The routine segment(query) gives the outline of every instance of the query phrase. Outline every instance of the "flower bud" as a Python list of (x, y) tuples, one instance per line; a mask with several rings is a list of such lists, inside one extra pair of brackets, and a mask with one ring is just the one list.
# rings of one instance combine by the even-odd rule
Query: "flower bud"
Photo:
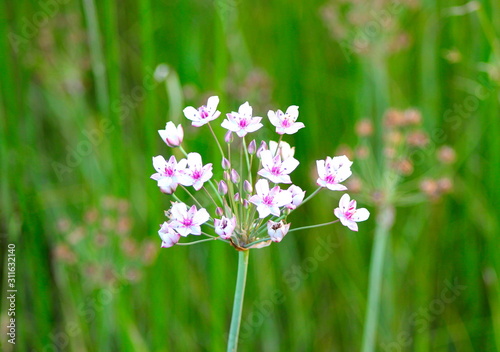
[(249, 143), (248, 148), (247, 150), (250, 155), (251, 155), (255, 154), (256, 150), (256, 142), (257, 141), (253, 140)]
[(218, 216), (222, 216), (224, 213), (223, 209), (221, 207), (217, 207), (216, 210), (216, 215)]
[(244, 199), (243, 202), (243, 207), (247, 208), (249, 205), (250, 204), (248, 200), (246, 199)]
[(240, 199), (241, 198), (239, 193), (236, 193), (234, 196), (234, 200), (238, 202)]
[(228, 190), (228, 187), (226, 183), (222, 180), (221, 180), (218, 185), (218, 190), (219, 194), (223, 196), (227, 194)]
[(158, 131), (161, 137), (166, 144), (170, 147), (177, 147), (182, 143), (184, 134), (182, 125), (175, 126), (174, 122), (169, 121), (166, 125), (165, 130), (160, 130)]
[(253, 188), (251, 184), (248, 180), (245, 180), (244, 183), (243, 187), (244, 189), (247, 193), (251, 193), (253, 190)]
[(230, 176), (229, 171), (224, 171), (223, 176), (224, 179), (228, 181), (230, 180)]
[(258, 149), (256, 155), (257, 153), (257, 157), (261, 158), (260, 157), (261, 152), (268, 149), (267, 144), (265, 141), (262, 141)]
[(228, 170), (231, 166), (230, 162), (229, 161), (229, 160), (224, 157), (223, 157), (221, 165), (224, 170)]
[(231, 181), (236, 184), (237, 183), (239, 183), (240, 179), (240, 177), (236, 170), (234, 169), (232, 169), (231, 172)]
[(224, 139), (226, 143), (231, 143), (233, 140), (233, 136), (231, 131), (228, 131), (225, 135)]

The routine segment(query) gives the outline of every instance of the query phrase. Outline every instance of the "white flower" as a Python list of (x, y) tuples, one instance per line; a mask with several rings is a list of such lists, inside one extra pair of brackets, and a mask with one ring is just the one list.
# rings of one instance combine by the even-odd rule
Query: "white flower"
[(177, 202), (172, 205), (170, 210), (171, 218), (171, 227), (175, 229), (181, 236), (185, 237), (190, 234), (197, 235), (201, 235), (201, 225), (207, 221), (208, 221), (210, 217), (206, 209), (202, 208), (198, 210), (194, 204), (188, 211), (186, 204)]
[(302, 202), (304, 198), (306, 192), (304, 191), (299, 187), (295, 185), (291, 185), (288, 189), (292, 196), (292, 202), (286, 205), (287, 208), (292, 210), (297, 208)]
[(356, 200), (350, 200), (350, 196), (348, 194), (344, 194), (341, 198), (339, 202), (339, 207), (334, 210), (335, 216), (340, 219), (341, 223), (348, 228), (353, 231), (358, 231), (358, 227), (357, 222), (364, 221), (368, 219), (370, 214), (368, 210), (364, 208), (356, 209)]
[(282, 162), (280, 154), (273, 157), (271, 150), (262, 151), (260, 155), (263, 168), (257, 173), (260, 175), (268, 179), (272, 182), (277, 183), (284, 183), (288, 184), (292, 182), (289, 174), (299, 165), (299, 161), (292, 157), (287, 158)]
[(317, 167), (318, 175), (317, 184), (322, 187), (325, 187), (331, 190), (337, 191), (348, 190), (345, 186), (339, 183), (346, 180), (352, 173), (350, 168), (352, 163), (344, 154), (343, 156), (339, 156), (332, 158), (327, 156), (326, 160), (317, 160)]
[(234, 112), (226, 114), (227, 118), (222, 122), (221, 126), (231, 131), (236, 133), (240, 137), (244, 137), (247, 133), (254, 132), (261, 128), (263, 126), (260, 122), (263, 117), (252, 117), (252, 107), (246, 102), (240, 106), (238, 112)]
[(153, 158), (153, 165), (157, 172), (150, 177), (156, 181), (161, 191), (168, 194), (172, 194), (176, 189), (179, 182), (179, 178), (182, 176), (185, 169), (187, 165), (187, 159), (181, 159), (178, 164), (174, 156), (171, 156), (168, 162), (161, 156), (157, 156)]
[(266, 179), (262, 179), (256, 182), (255, 189), (257, 194), (252, 196), (249, 200), (252, 203), (257, 206), (257, 210), (259, 214), (259, 218), (264, 218), (271, 214), (275, 216), (280, 216), (280, 212), (279, 207), (281, 207), (292, 202), (292, 198), (291, 193), (287, 191), (281, 190), (279, 186), (269, 189), (269, 183)]
[(185, 117), (192, 121), (192, 126), (198, 127), (202, 126), (211, 121), (216, 119), (220, 115), (220, 111), (217, 110), (217, 106), (219, 102), (218, 96), (213, 96), (208, 99), (206, 106), (204, 105), (197, 109), (191, 106), (187, 107), (183, 110)]
[(267, 224), (268, 233), (270, 237), (273, 242), (280, 242), (283, 238), (288, 232), (290, 227), (290, 224), (284, 224), (283, 220), (279, 221), (281, 222), (276, 222), (269, 220)]
[(181, 236), (180, 235), (180, 234), (173, 229), (170, 223), (166, 222), (159, 226), (161, 226), (160, 230), (158, 232), (159, 235), (162, 240), (162, 244), (161, 246), (162, 248), (166, 248), (174, 246), (179, 240)]
[(170, 147), (177, 147), (182, 143), (184, 134), (182, 126), (182, 125), (179, 124), (176, 128), (174, 123), (170, 121), (166, 124), (165, 130), (158, 130), (159, 133), (164, 142)]
[(211, 179), (213, 175), (212, 168), (212, 164), (210, 163), (203, 166), (202, 161), (201, 155), (197, 153), (189, 153), (187, 157), (187, 162), (188, 168), (178, 177), (179, 183), (185, 186), (193, 186), (196, 190), (200, 190), (203, 186), (204, 183)]
[(229, 239), (233, 233), (236, 226), (236, 215), (231, 218), (227, 218), (223, 216), (222, 217), (219, 221), (219, 219), (214, 219), (214, 225), (215, 231), (221, 238), (225, 239)]
[(300, 122), (296, 122), (299, 114), (298, 110), (299, 106), (291, 105), (284, 114), (280, 109), (275, 112), (271, 110), (268, 113), (268, 117), (270, 121), (276, 128), (276, 132), (281, 135), (286, 134), (294, 134), (300, 129), (306, 126)]

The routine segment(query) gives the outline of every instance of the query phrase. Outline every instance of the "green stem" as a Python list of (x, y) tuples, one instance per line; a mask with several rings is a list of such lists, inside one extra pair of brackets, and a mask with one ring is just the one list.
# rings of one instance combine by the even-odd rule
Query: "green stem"
[(242, 313), (244, 294), (247, 272), (248, 264), (249, 250), (245, 251), (239, 251), (238, 269), (236, 286), (234, 298), (233, 310), (230, 329), (227, 348), (227, 352), (236, 352), (237, 350), (238, 338), (240, 327)]
[(215, 140), (219, 150), (220, 151), (223, 158), (225, 157), (223, 150), (219, 141), (209, 121), (208, 124), (207, 124)]
[[(250, 162), (249, 158), (249, 154), (247, 148), (246, 140), (244, 136), (242, 142), (243, 144), (246, 161), (248, 173), (249, 180), (250, 184), (252, 184), (253, 186), (252, 174)], [(243, 175), (240, 176), (243, 177)]]
[(312, 225), (296, 228), (292, 229), (287, 232), (292, 232), (302, 230), (315, 228), (330, 225), (339, 222), (339, 220), (335, 220), (330, 222), (314, 225)]
[(177, 243), (176, 245), (186, 246), (191, 245), (192, 245), (204, 242), (218, 240), (218, 238), (216, 237), (211, 237), (209, 238), (200, 240), (191, 242), (183, 243)]
[(381, 206), (379, 214), (377, 218), (377, 226), (375, 232), (375, 236), (370, 265), (369, 292), (368, 302), (366, 311), (363, 338), (363, 343), (362, 352), (372, 352), (375, 350), (376, 338), (376, 328), (378, 324), (378, 318), (380, 302), (380, 296), (382, 284), (384, 258), (393, 218), (393, 208), (390, 206)]

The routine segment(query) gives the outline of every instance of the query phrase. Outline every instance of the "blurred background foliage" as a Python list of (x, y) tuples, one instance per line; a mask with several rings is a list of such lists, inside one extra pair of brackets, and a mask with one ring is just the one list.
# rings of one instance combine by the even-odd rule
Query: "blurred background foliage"
[[(237, 255), (233, 248), (217, 243), (160, 250), (157, 230), (169, 201), (152, 180), (151, 156), (171, 153), (156, 133), (169, 120), (184, 124), (186, 145), (217, 165), (218, 152), (206, 130), (191, 128), (181, 112), (185, 105), (200, 106), (211, 93), (221, 96), (220, 111), (231, 112), (247, 99), (258, 116), (296, 103), (307, 128), (285, 139), (294, 145), (300, 164), (293, 181), (309, 191), (314, 190), (314, 160), (338, 153), (350, 154), (355, 163), (350, 189), (373, 214), (356, 234), (339, 225), (291, 234), (280, 244), (252, 252), (242, 326), (240, 351), (360, 351), (368, 293), (369, 268), (375, 228), (381, 227), (379, 213), (388, 208), (394, 219), (386, 249), (375, 351), (500, 351), (500, 238), (498, 234), (500, 158), (499, 90), (500, 76), (500, 5), (499, 1), (411, 0), (250, 1), (236, 0), (158, 1), (147, 0), (7, 1), (0, 3), (0, 150), (1, 252), (4, 257), (9, 242), (17, 245), (17, 351), (224, 351), (233, 298)], [(292, 216), (293, 227), (329, 221), (340, 194), (324, 191)], [(2, 298), (2, 350), (12, 351), (5, 334), (7, 301)], [(6, 288), (6, 264), (2, 256), (2, 293)], [(259, 138), (275, 138), (269, 123)]]

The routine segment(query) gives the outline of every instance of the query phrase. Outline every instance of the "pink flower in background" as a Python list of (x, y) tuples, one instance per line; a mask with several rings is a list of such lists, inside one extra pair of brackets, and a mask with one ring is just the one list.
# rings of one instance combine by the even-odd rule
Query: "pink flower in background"
[(257, 194), (252, 196), (249, 200), (252, 203), (257, 206), (257, 210), (259, 214), (259, 218), (264, 218), (271, 214), (275, 216), (280, 216), (280, 211), (279, 207), (281, 207), (292, 202), (292, 196), (289, 191), (281, 190), (278, 185), (270, 190), (269, 187), (269, 181), (262, 179), (256, 182), (255, 189)]
[(174, 246), (179, 241), (180, 237), (181, 237), (179, 233), (174, 230), (170, 223), (166, 222), (159, 226), (161, 226), (160, 231), (159, 229), (158, 233), (162, 240), (162, 243), (161, 247), (164, 248), (168, 248)]
[(211, 121), (216, 119), (220, 115), (220, 111), (217, 110), (217, 105), (218, 107), (219, 100), (218, 96), (213, 96), (208, 99), (206, 106), (204, 105), (197, 109), (191, 106), (187, 107), (183, 110), (185, 117), (192, 121), (192, 126), (198, 127), (202, 126)]
[(290, 223), (286, 224), (284, 224), (283, 220), (276, 222), (269, 220), (267, 224), (268, 234), (273, 242), (280, 242), (283, 238), (288, 232), (291, 224)]
[(174, 156), (171, 156), (168, 162), (161, 156), (157, 156), (153, 158), (153, 165), (157, 172), (150, 177), (155, 180), (156, 180), (159, 187), (160, 187), (161, 191), (168, 194), (172, 194), (176, 189), (179, 182), (179, 178), (182, 174), (187, 165), (187, 159), (181, 159), (178, 164)]
[(292, 157), (287, 158), (282, 162), (280, 154), (273, 157), (272, 151), (268, 150), (263, 150), (260, 155), (263, 168), (257, 173), (260, 175), (268, 179), (272, 182), (277, 183), (284, 183), (288, 184), (292, 182), (289, 174), (299, 165), (299, 161)]
[(268, 113), (268, 117), (270, 121), (276, 128), (276, 133), (281, 135), (286, 134), (294, 134), (300, 129), (306, 126), (300, 122), (296, 122), (299, 114), (298, 110), (299, 106), (291, 105), (284, 114), (280, 109), (275, 112), (271, 110)]
[(348, 228), (353, 231), (358, 231), (358, 227), (357, 222), (364, 221), (368, 219), (370, 214), (368, 210), (364, 208), (356, 209), (356, 200), (350, 200), (350, 196), (348, 194), (344, 194), (341, 198), (339, 202), (339, 207), (334, 210), (335, 216), (340, 219), (341, 223)]
[(218, 219), (214, 219), (214, 225), (216, 234), (218, 234), (221, 238), (225, 239), (229, 239), (233, 233), (236, 227), (236, 217), (234, 216), (231, 218), (227, 218), (223, 216), (220, 220)]
[(318, 175), (317, 184), (322, 187), (325, 187), (331, 190), (337, 191), (348, 190), (345, 186), (339, 183), (346, 180), (352, 173), (351, 168), (352, 162), (345, 156), (339, 156), (332, 158), (327, 156), (326, 160), (317, 160), (317, 167)]
[(299, 187), (295, 185), (293, 185), (289, 187), (287, 191), (291, 193), (292, 198), (292, 202), (286, 205), (287, 208), (291, 210), (296, 209), (302, 202), (304, 198), (306, 192), (304, 191)]
[(263, 117), (252, 117), (252, 107), (246, 102), (240, 106), (238, 112), (234, 112), (226, 114), (227, 118), (222, 122), (221, 126), (231, 131), (236, 133), (240, 137), (244, 137), (247, 133), (254, 132), (261, 128), (263, 126), (260, 122)]
[(160, 130), (158, 131), (161, 137), (166, 144), (170, 147), (177, 147), (182, 143), (184, 134), (182, 126), (182, 125), (179, 124), (176, 128), (174, 123), (170, 121), (166, 124), (165, 130)]
[(184, 237), (190, 234), (197, 235), (201, 235), (201, 225), (207, 221), (208, 221), (210, 217), (206, 209), (202, 208), (198, 210), (194, 204), (188, 211), (186, 204), (177, 202), (172, 204), (170, 211), (171, 221), (171, 227), (175, 229), (177, 233)]
[(200, 190), (203, 186), (204, 183), (211, 179), (213, 175), (212, 170), (212, 164), (210, 163), (203, 166), (202, 161), (201, 155), (197, 153), (189, 153), (187, 157), (187, 163), (188, 167), (179, 177), (179, 183), (185, 186), (193, 186), (196, 190)]

